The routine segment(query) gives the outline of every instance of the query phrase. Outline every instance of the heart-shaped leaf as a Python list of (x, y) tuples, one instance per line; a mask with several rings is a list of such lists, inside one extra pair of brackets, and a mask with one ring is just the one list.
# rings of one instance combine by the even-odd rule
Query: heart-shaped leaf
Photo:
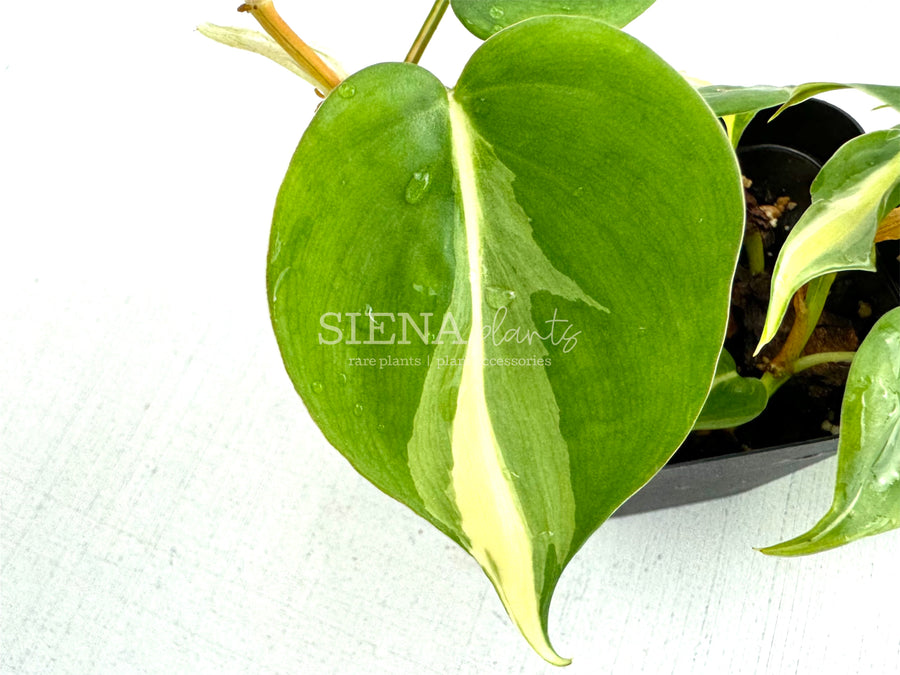
[(850, 368), (842, 407), (838, 462), (837, 483), (833, 503), (827, 514), (808, 532), (792, 540), (760, 550), (769, 555), (793, 556), (810, 554), (833, 548), (861, 538), (900, 527), (900, 308), (895, 308), (880, 318), (860, 347)]
[(655, 0), (451, 0), (451, 5), (456, 15), (470, 32), (480, 38), (485, 39), (511, 25), (530, 18), (553, 15), (579, 16), (597, 19), (616, 27), (624, 27), (651, 6)]
[(768, 401), (768, 393), (764, 384), (757, 378), (742, 377), (738, 374), (734, 358), (724, 348), (720, 355), (711, 390), (694, 428), (698, 430), (727, 429), (749, 422), (764, 411)]
[(757, 353), (776, 334), (792, 297), (797, 290), (812, 279), (834, 272), (856, 269), (874, 271), (874, 241), (879, 224), (889, 211), (900, 204), (900, 127), (866, 134), (847, 142), (823, 167), (811, 187), (812, 204), (793, 228), (781, 250), (774, 269), (769, 306)]
[(725, 331), (730, 287), (743, 227), (744, 204), (737, 163), (717, 120), (684, 79), (638, 41), (601, 22), (582, 18), (546, 17), (521, 22), (484, 43), (468, 63), (455, 89), (449, 91), (424, 69), (408, 64), (377, 64), (350, 77), (326, 99), (296, 150), (276, 204), (267, 276), (273, 326), (289, 375), (324, 435), (368, 480), (424, 517), (470, 552), (485, 570), (512, 619), (539, 654), (552, 663), (566, 664), (551, 648), (545, 631), (552, 592), (564, 567), (591, 533), (663, 466), (693, 425), (710, 386)]

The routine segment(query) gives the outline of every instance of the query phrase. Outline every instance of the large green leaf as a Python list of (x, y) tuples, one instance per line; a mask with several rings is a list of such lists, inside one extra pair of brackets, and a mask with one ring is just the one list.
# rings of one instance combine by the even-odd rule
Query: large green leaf
[(778, 545), (762, 549), (763, 553), (785, 556), (805, 555), (833, 548), (861, 538), (900, 527), (900, 308), (895, 308), (883, 316), (875, 325), (861, 346), (851, 366), (841, 413), (841, 429), (838, 453), (837, 481), (833, 504), (827, 514), (807, 533)]
[(484, 39), (515, 23), (534, 17), (553, 15), (581, 16), (601, 20), (615, 27), (623, 27), (646, 10), (656, 0), (451, 0), (451, 5), (455, 13), (468, 30), (478, 37)]
[(768, 402), (768, 393), (764, 384), (757, 378), (741, 377), (737, 371), (736, 364), (732, 356), (723, 349), (720, 355), (711, 390), (694, 428), (698, 430), (727, 429), (749, 422), (763, 412)]
[(848, 142), (825, 164), (811, 187), (812, 204), (795, 226), (782, 247), (775, 265), (769, 305), (765, 324), (757, 351), (774, 337), (795, 291), (812, 279), (834, 272), (856, 269), (874, 271), (874, 239), (880, 222), (885, 215), (900, 203), (900, 127), (866, 134)]
[(600, 21), (551, 16), (522, 22), (486, 42), (469, 61), (455, 89), (449, 91), (424, 69), (408, 64), (381, 64), (356, 73), (328, 96), (296, 150), (276, 204), (267, 273), (272, 321), (288, 372), (317, 424), (332, 444), (371, 482), (424, 517), (470, 552), (483, 567), (515, 623), (538, 652), (551, 663), (565, 664), (548, 643), (546, 628), (551, 595), (562, 570), (590, 534), (665, 463), (693, 425), (711, 383), (725, 330), (730, 287), (743, 227), (743, 196), (736, 162), (717, 120), (685, 80), (639, 42)]

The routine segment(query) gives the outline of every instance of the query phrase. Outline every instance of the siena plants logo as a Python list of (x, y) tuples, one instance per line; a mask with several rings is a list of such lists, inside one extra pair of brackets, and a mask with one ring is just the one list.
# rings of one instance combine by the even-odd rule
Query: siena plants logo
[[(411, 345), (415, 344), (434, 345), (466, 345), (468, 341), (464, 338), (458, 322), (451, 311), (444, 313), (437, 332), (433, 330), (437, 322), (434, 313), (377, 312), (368, 306), (365, 312), (327, 312), (321, 315), (319, 321), (321, 329), (318, 334), (318, 342), (322, 345)], [(500, 307), (495, 311), (492, 321), (483, 327), (482, 340), (496, 347), (506, 344), (531, 345), (543, 343), (561, 347), (561, 353), (568, 353), (576, 346), (581, 333), (571, 322), (558, 316), (558, 310), (554, 309), (552, 317), (544, 321), (542, 327), (532, 326), (526, 328), (511, 324), (507, 307)]]

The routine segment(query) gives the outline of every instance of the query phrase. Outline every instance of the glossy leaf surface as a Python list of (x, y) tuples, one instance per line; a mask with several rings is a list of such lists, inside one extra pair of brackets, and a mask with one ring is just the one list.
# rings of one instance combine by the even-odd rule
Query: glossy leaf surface
[(723, 349), (720, 356), (711, 390), (694, 428), (698, 430), (727, 429), (749, 422), (763, 412), (768, 402), (768, 395), (765, 385), (757, 378), (742, 377), (738, 374), (734, 358)]
[(552, 663), (564, 664), (546, 638), (550, 599), (562, 570), (591, 533), (666, 462), (693, 425), (709, 389), (725, 331), (730, 285), (742, 234), (744, 206), (738, 168), (719, 123), (685, 80), (639, 42), (603, 23), (581, 18), (548, 17), (521, 22), (484, 43), (450, 91), (425, 70), (409, 64), (379, 64), (353, 75), (328, 96), (297, 148), (278, 198), (271, 237), (267, 277), (273, 325), (288, 373), (325, 437), (369, 480), (428, 520), (474, 555), (495, 587), (510, 616), (538, 653)]
[(795, 291), (812, 279), (834, 272), (856, 269), (875, 271), (874, 242), (879, 224), (886, 215), (900, 203), (900, 127), (866, 134), (848, 142), (825, 164), (811, 187), (812, 204), (795, 226), (782, 247), (774, 269), (770, 301), (759, 349), (774, 337)]
[(600, 20), (616, 27), (623, 27), (646, 10), (656, 0), (451, 0), (451, 5), (455, 13), (468, 30), (478, 37), (484, 39), (513, 24), (530, 18), (553, 15), (580, 16)]
[(828, 513), (808, 532), (794, 539), (761, 551), (770, 555), (793, 556), (810, 554), (830, 549), (858, 539), (900, 527), (900, 308), (895, 308), (880, 319), (863, 342), (851, 366), (842, 407), (837, 479), (834, 501)]

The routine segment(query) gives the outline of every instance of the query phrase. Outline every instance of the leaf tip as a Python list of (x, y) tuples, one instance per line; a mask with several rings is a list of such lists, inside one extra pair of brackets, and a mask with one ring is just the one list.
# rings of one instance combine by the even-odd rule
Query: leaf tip
[(553, 647), (544, 633), (538, 645), (529, 638), (529, 643), (539, 656), (552, 665), (560, 667), (564, 667), (570, 665), (573, 661), (569, 658), (560, 656)]
[(789, 547), (790, 542), (785, 542), (775, 545), (763, 547), (754, 547), (754, 550), (765, 555), (773, 557), (789, 557), (799, 555), (801, 554), (798, 552), (791, 552), (792, 546)]
[(781, 107), (777, 109), (773, 115), (769, 118), (768, 122), (770, 123), (776, 119), (777, 117), (781, 115), (784, 110), (785, 110), (793, 104), (791, 100), (787, 101)]

